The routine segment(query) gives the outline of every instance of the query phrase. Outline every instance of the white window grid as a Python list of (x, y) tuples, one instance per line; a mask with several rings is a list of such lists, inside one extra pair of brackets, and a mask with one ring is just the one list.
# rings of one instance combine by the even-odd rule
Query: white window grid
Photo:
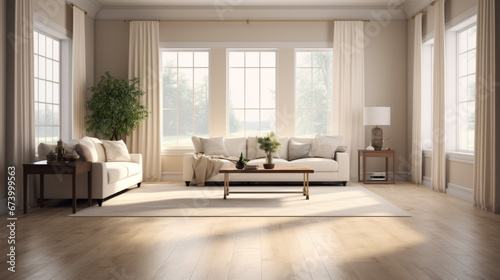
[[(296, 74), (295, 79), (297, 79), (297, 69), (311, 69), (311, 80), (310, 101), (311, 107), (307, 108), (304, 107), (302, 108), (297, 107), (298, 98), (297, 89), (297, 85), (295, 88), (295, 107), (296, 111), (295, 124), (297, 130), (298, 119), (298, 115), (297, 113), (299, 110), (304, 111), (311, 111), (310, 125), (314, 130), (314, 111), (322, 111), (326, 110), (328, 117), (328, 128), (327, 130), (329, 135), (332, 134), (333, 127), (331, 115), (332, 114), (331, 110), (328, 106), (323, 108), (314, 108), (314, 69), (326, 69), (327, 73), (330, 73), (331, 69), (329, 68), (330, 64), (330, 59), (333, 60), (333, 49), (300, 49), (295, 51), (295, 72)], [(313, 57), (315, 52), (328, 52), (328, 58), (327, 67), (323, 67), (313, 66)], [(307, 67), (301, 66), (297, 66), (297, 52), (311, 52), (311, 66)], [(327, 83), (327, 88), (331, 90), (329, 90), (330, 94), (333, 94), (332, 84), (328, 78)], [(313, 135), (308, 136), (314, 136), (315, 132), (311, 131)]]
[[(210, 54), (209, 50), (205, 50), (181, 49), (182, 50), (174, 49), (171, 49), (162, 51), (162, 56), (166, 53), (176, 53), (177, 57), (177, 62), (175, 67), (167, 67), (161, 66), (162, 70), (170, 68), (177, 70), (177, 87), (177, 99), (176, 103), (178, 108), (163, 108), (163, 102), (162, 105), (162, 113), (168, 111), (176, 111), (177, 117), (177, 145), (174, 147), (181, 147), (179, 140), (179, 123), (180, 111), (192, 111), (193, 117), (193, 129), (192, 133), (195, 134), (194, 128), (196, 120), (195, 116), (196, 116), (195, 112), (205, 110), (206, 110), (210, 116), (209, 107), (195, 107), (195, 101), (194, 103), (195, 95), (195, 87), (194, 85), (195, 81), (193, 77), (193, 92), (192, 90), (193, 100), (192, 107), (188, 108), (180, 108), (179, 105), (179, 73), (178, 69), (193, 69), (193, 76), (194, 74), (194, 69), (210, 69)], [(193, 54), (193, 66), (191, 67), (179, 66), (179, 53), (183, 52), (185, 53), (189, 52)], [(204, 52), (208, 54), (208, 67), (202, 67), (194, 66), (194, 59), (195, 53), (199, 53)], [(210, 86), (208, 84), (208, 94), (207, 96), (209, 105)], [(167, 144), (162, 143), (162, 148), (167, 148)], [(208, 77), (210, 82), (210, 71), (208, 71)], [(163, 91), (163, 86), (161, 86), (161, 87)], [(164, 79), (159, 79), (162, 81)]]
[[(259, 69), (259, 77), (261, 76), (261, 68), (275, 69), (275, 78), (277, 82), (277, 60), (278, 53), (274, 50), (229, 50), (228, 54), (232, 52), (244, 52), (243, 59), (244, 57), (243, 67), (231, 67), (228, 61), (228, 69), (234, 68), (243, 69), (245, 74), (247, 72), (245, 70), (249, 68), (254, 69)], [(259, 111), (259, 135), (257, 136), (262, 136), (262, 132), (261, 121), (262, 111), (275, 111), (275, 127), (277, 127), (278, 114), (276, 109), (277, 107), (277, 96), (276, 94), (275, 106), (274, 108), (262, 108), (259, 102), (259, 109), (253, 108), (246, 108), (246, 90), (247, 92), (246, 83), (246, 75), (244, 75), (244, 94), (243, 98), (244, 106), (243, 108), (239, 107), (233, 107), (229, 106), (229, 90), (227, 91), (228, 97), (228, 111), (233, 110), (241, 110), (245, 112), (243, 122), (243, 127), (244, 137), (247, 137), (246, 121), (246, 111)], [(263, 52), (271, 52), (269, 51), (275, 52), (275, 67), (262, 66), (261, 57), (260, 53)], [(246, 52), (255, 52), (259, 53), (259, 66), (246, 66)], [(227, 117), (227, 134), (230, 135), (229, 117)], [(260, 83), (263, 82), (259, 79), (259, 100), (261, 100), (261, 87)], [(229, 71), (228, 70), (228, 76), (230, 80)], [(276, 92), (277, 94), (277, 83), (276, 84)]]
[[(39, 143), (46, 143), (55, 144), (60, 137), (61, 113), (60, 107), (61, 93), (61, 70), (61, 41), (55, 37), (35, 29), (34, 34), (34, 82), (35, 130), (35, 144), (37, 147)], [(42, 90), (45, 94), (45, 100), (41, 100), (42, 85), (46, 87)], [(42, 41), (45, 41), (44, 54), (41, 52)], [(48, 124), (46, 117), (51, 113), (50, 120), (52, 124)], [(47, 106), (53, 107), (52, 110), (46, 110)], [(51, 76), (48, 76), (49, 71), (52, 71)], [(48, 55), (49, 48), (52, 55)], [(49, 87), (51, 92), (46, 91)], [(44, 137), (41, 136), (43, 130)], [(48, 96), (51, 96), (50, 102)], [(41, 68), (45, 65), (45, 69)], [(43, 66), (41, 62), (44, 61)]]
[[(469, 79), (469, 77), (475, 77), (476, 71), (474, 66), (472, 73), (468, 70), (468, 60), (467, 62), (467, 70), (465, 74), (461, 75), (459, 70), (457, 70), (457, 99), (457, 108), (456, 112), (457, 116), (457, 124), (459, 128), (458, 134), (456, 138), (457, 151), (461, 152), (470, 153), (474, 150), (465, 149), (461, 149), (460, 136), (461, 119), (460, 114), (461, 114), (460, 105), (466, 104), (468, 109), (469, 105), (475, 106), (475, 99), (469, 99), (469, 94), (467, 93), (467, 100), (460, 100), (459, 93), (460, 95), (460, 82), (461, 78), (465, 78)], [(472, 46), (469, 46), (469, 42), (467, 39), (467, 46), (464, 51), (460, 52), (460, 35), (465, 32), (466, 34), (471, 29), (476, 27), (476, 24), (474, 23), (456, 32), (457, 44), (456, 43), (457, 54), (456, 58), (458, 69), (460, 69), (460, 56), (466, 54), (468, 55), (473, 52), (476, 52), (476, 45)], [(467, 115), (466, 125), (468, 125), (470, 121)], [(469, 116), (469, 111), (467, 108), (467, 114)], [(470, 146), (468, 144), (468, 138), (466, 146)]]

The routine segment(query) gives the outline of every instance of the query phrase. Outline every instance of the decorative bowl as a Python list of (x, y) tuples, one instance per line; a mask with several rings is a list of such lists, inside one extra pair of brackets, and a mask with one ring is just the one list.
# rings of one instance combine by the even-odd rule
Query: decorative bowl
[(274, 169), (275, 165), (276, 164), (263, 164), (264, 169)]

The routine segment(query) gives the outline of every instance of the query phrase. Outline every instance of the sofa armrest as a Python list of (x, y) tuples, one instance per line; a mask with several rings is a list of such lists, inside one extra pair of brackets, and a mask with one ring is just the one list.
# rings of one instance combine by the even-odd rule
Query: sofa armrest
[[(92, 162), (92, 189), (94, 193), (93, 196), (100, 197), (102, 197), (103, 193), (104, 186), (106, 186), (108, 181), (106, 163), (104, 162)], [(100, 193), (95, 193), (98, 192)]]
[(338, 171), (339, 175), (339, 180), (342, 181), (349, 181), (349, 174), (350, 165), (349, 158), (349, 154), (344, 152), (337, 152), (336, 155), (336, 160), (338, 163), (339, 167)]
[(193, 159), (194, 153), (185, 153), (183, 156), (183, 181), (191, 181), (193, 177)]
[(130, 154), (130, 155), (132, 162), (137, 163), (142, 166), (142, 154)]

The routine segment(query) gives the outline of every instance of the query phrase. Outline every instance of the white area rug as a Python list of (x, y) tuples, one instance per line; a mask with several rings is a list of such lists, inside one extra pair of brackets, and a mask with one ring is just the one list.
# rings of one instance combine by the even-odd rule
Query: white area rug
[[(224, 201), (223, 196), (223, 187), (210, 186), (206, 187), (187, 187), (183, 185), (163, 184), (144, 184), (139, 188), (135, 188), (103, 202), (102, 207), (94, 206), (80, 210), (71, 216), (104, 216), (129, 217), (144, 216), (193, 217), (197, 216), (224, 217), (232, 217), (236, 216), (247, 217), (277, 216), (290, 217), (317, 217), (321, 216), (340, 217), (386, 216), (410, 216), (406, 212), (365, 188), (359, 185), (337, 186), (316, 186), (310, 187), (310, 199), (306, 200), (302, 194), (232, 194)], [(232, 186), (229, 191), (238, 191), (249, 190), (256, 191), (287, 190), (302, 191), (302, 186), (268, 186)]]

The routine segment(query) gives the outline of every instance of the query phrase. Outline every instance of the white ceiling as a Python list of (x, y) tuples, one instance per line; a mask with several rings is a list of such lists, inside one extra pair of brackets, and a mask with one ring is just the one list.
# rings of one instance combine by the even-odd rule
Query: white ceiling
[(395, 6), (401, 6), (407, 0), (401, 0), (397, 1), (391, 0), (94, 0), (104, 7), (129, 7), (133, 6), (140, 7), (148, 7), (183, 6), (187, 7), (194, 6), (201, 6), (205, 7), (210, 6), (230, 6), (235, 7), (276, 6), (301, 6), (312, 7), (316, 6), (333, 7), (386, 7), (390, 5), (394, 7), (394, 2), (399, 3)]

